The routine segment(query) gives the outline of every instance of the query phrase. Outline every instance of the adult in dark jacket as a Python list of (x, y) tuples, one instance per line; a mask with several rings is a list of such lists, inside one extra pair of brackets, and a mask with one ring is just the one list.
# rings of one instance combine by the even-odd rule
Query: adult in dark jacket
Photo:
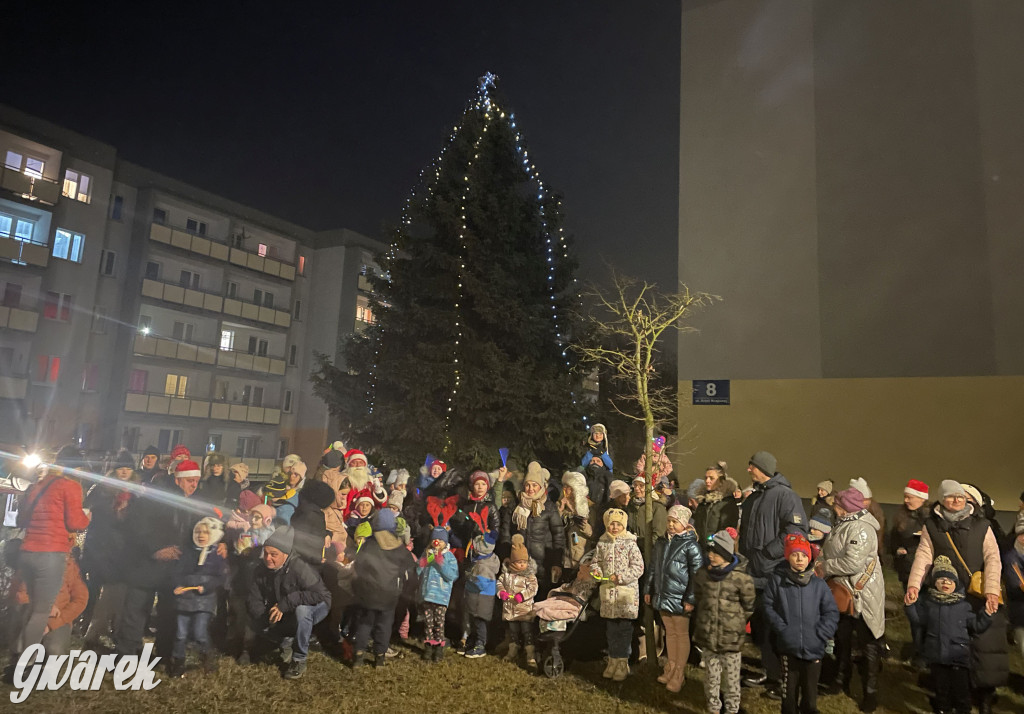
[(295, 533), (294, 539), (295, 555), (305, 560), (317, 568), (323, 562), (325, 549), (330, 545), (330, 535), (327, 529), (324, 509), (330, 507), (335, 497), (335, 490), (326, 482), (307, 479), (299, 493), (299, 501), (290, 523)]
[[(792, 534), (786, 538), (785, 552), (788, 562), (778, 565), (764, 591), (764, 614), (775, 634), (778, 651), (784, 659), (783, 664), (785, 675), (782, 712), (796, 712), (798, 695), (802, 700), (799, 710), (805, 712), (816, 712), (817, 687), (827, 643), (835, 635), (839, 620), (839, 614), (834, 597), (825, 581), (813, 574), (811, 545), (802, 534)], [(864, 711), (874, 711), (865, 707)]]
[[(648, 526), (646, 518), (646, 484), (644, 476), (638, 476), (633, 479), (632, 494), (626, 510), (628, 519), (627, 529), (636, 535), (639, 543), (645, 543)], [(665, 537), (667, 530), (667, 507), (664, 498), (656, 491), (652, 491), (652, 518), (651, 522), (652, 542)]]
[(193, 528), (201, 516), (179, 499), (194, 499), (201, 475), (198, 465), (188, 459), (179, 463), (175, 475), (174, 498), (170, 498), (158, 487), (153, 487), (130, 503), (126, 514), (127, 552), (127, 586), (121, 619), (115, 638), (117, 654), (136, 655), (142, 647), (142, 638), (152, 605), (154, 593), (158, 594), (156, 655), (170, 660), (176, 630), (175, 609), (172, 581), (182, 554), (193, 546), (192, 538)]
[(238, 507), (238, 501), (241, 491), (249, 487), (249, 468), (245, 463), (239, 463), (228, 467), (222, 454), (212, 453), (207, 456), (204, 478), (200, 485), (199, 498), (225, 510), (232, 510)]
[(396, 607), (415, 564), (414, 558), (404, 546), (402, 539), (396, 535), (396, 514), (389, 507), (375, 513), (372, 519), (373, 535), (364, 542), (355, 559), (354, 604), (358, 609), (356, 616), (354, 668), (362, 664), (371, 635), (376, 666), (383, 666), (391, 634)]
[(166, 470), (160, 467), (159, 463), (161, 454), (159, 448), (151, 445), (144, 450), (141, 456), (138, 468), (138, 472), (142, 483), (147, 484), (153, 483), (156, 478), (162, 474), (166, 474)]
[(737, 528), (739, 521), (739, 507), (733, 495), (738, 489), (736, 482), (727, 475), (725, 461), (719, 461), (706, 469), (703, 488), (698, 490), (695, 499), (697, 506), (694, 510), (693, 525), (697, 532), (698, 539), (705, 551), (707, 550), (707, 539), (719, 531), (730, 527)]
[(967, 600), (977, 612), (983, 607), (993, 618), (987, 631), (971, 639), (971, 679), (972, 693), (981, 714), (991, 711), (995, 688), (1006, 683), (1009, 672), (1006, 637), (1007, 621), (1005, 608), (999, 605), (1002, 566), (997, 541), (988, 521), (976, 513), (966, 499), (966, 492), (961, 484), (951, 479), (941, 482), (941, 501), (934, 506), (926, 521), (908, 581), (905, 604), (911, 605), (917, 600), (925, 574), (937, 556), (945, 555), (956, 568), (960, 583), (970, 583), (972, 574), (981, 571), (985, 598), (968, 595)]
[(539, 593), (546, 593), (551, 583), (560, 581), (563, 558), (564, 538), (563, 524), (556, 505), (547, 499), (546, 488), (550, 473), (536, 462), (531, 462), (528, 467), (518, 505), (501, 525), (500, 542), (507, 553), (511, 547), (512, 537), (517, 534), (522, 535), (529, 554), (538, 564)]
[(593, 461), (584, 467), (583, 472), (586, 479), (589, 491), (589, 497), (592, 502), (596, 504), (603, 504), (609, 499), (609, 488), (611, 483), (615, 478), (611, 470), (604, 465), (599, 458), (595, 458)]
[(284, 676), (288, 679), (296, 679), (304, 675), (310, 637), (314, 626), (325, 618), (330, 608), (331, 596), (319, 573), (303, 560), (294, 556), (294, 530), (289, 526), (283, 526), (274, 531), (263, 547), (260, 566), (257, 567), (248, 593), (247, 608), (252, 628), (263, 643), (281, 647), (282, 659), (290, 663)]
[(767, 579), (784, 560), (784, 539), (786, 535), (798, 533), (806, 535), (806, 517), (801, 500), (781, 473), (776, 473), (777, 459), (768, 451), (759, 451), (751, 457), (747, 469), (755, 485), (752, 494), (742, 503), (742, 527), (740, 533), (739, 552), (748, 559), (748, 572), (754, 580), (758, 595), (758, 604), (751, 622), (752, 639), (761, 651), (765, 674), (744, 680), (745, 684), (752, 686), (767, 684), (770, 694), (777, 695), (782, 675), (780, 659), (774, 647), (770, 626), (764, 619), (763, 595)]
[[(898, 578), (905, 591), (924, 525), (929, 512), (927, 505), (929, 486), (918, 480), (911, 479), (905, 488), (903, 502), (892, 521), (892, 529), (889, 534), (887, 542)], [(911, 631), (916, 665), (920, 666), (925, 663), (920, 658), (920, 630), (911, 618)]]

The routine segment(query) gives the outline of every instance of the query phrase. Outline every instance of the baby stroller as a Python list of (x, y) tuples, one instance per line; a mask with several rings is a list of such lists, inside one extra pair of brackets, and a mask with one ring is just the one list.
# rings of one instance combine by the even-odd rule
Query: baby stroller
[(567, 605), (576, 604), (579, 608), (578, 614), (569, 619), (549, 619), (543, 614), (538, 614), (539, 634), (537, 640), (542, 652), (539, 659), (542, 663), (541, 670), (545, 676), (551, 679), (559, 677), (569, 665), (571, 658), (563, 658), (560, 647), (588, 617), (588, 613), (592, 610), (589, 601), (568, 592), (553, 591), (549, 594), (549, 598), (564, 598)]

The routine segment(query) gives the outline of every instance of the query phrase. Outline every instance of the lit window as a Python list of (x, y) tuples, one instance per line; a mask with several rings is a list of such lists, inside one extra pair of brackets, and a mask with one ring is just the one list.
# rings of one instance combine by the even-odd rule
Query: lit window
[(34, 224), (28, 221), (22, 220), (18, 220), (17, 223), (15, 237), (19, 240), (27, 242), (32, 242), (33, 240)]
[(0, 237), (12, 238), (12, 228), (14, 232), (13, 237), (18, 240), (28, 242), (32, 241), (34, 230), (34, 225), (31, 221), (17, 218), (8, 214), (0, 214)]
[(19, 171), (20, 171), (22, 166), (23, 156), (16, 152), (7, 150), (5, 160), (5, 167)]
[(268, 245), (261, 243), (258, 246), (258, 255), (264, 257), (267, 255)]
[(57, 382), (59, 376), (60, 366), (60, 357), (47, 355), (38, 355), (36, 365), (34, 376), (34, 381), (38, 383), (44, 383), (53, 384)]
[(298, 275), (304, 275), (305, 261), (305, 256), (300, 255), (298, 261)]
[(72, 170), (66, 170), (62, 193), (65, 197), (85, 203), (90, 203), (91, 199), (91, 177)]
[(44, 318), (63, 321), (69, 321), (72, 303), (72, 296), (55, 292), (47, 291), (44, 306)]
[(165, 394), (168, 396), (176, 396), (181, 398), (185, 397), (188, 378), (183, 375), (168, 374), (165, 383)]
[(231, 330), (222, 330), (221, 334), (220, 347), (221, 350), (228, 351), (233, 350), (235, 332)]
[(85, 236), (81, 234), (75, 233), (62, 228), (58, 228), (55, 235), (52, 253), (53, 257), (71, 261), (72, 262), (81, 263), (83, 254)]
[(45, 163), (42, 159), (31, 157), (26, 157), (25, 163), (24, 174), (36, 178), (41, 178), (43, 174)]

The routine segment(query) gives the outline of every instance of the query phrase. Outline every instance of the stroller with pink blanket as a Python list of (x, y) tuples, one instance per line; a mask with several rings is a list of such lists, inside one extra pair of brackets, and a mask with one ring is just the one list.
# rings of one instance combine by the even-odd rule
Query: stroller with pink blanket
[(558, 677), (566, 670), (574, 657), (562, 654), (561, 647), (566, 640), (571, 637), (580, 625), (586, 621), (591, 610), (590, 597), (594, 592), (593, 581), (587, 587), (579, 588), (579, 580), (564, 585), (550, 591), (546, 600), (534, 603), (534, 613), (539, 619), (538, 643), (541, 648), (540, 660), (543, 673), (549, 678), (553, 679)]

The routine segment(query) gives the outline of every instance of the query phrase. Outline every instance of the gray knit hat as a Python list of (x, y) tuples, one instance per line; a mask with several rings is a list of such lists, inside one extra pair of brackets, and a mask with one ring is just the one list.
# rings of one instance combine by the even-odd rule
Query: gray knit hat
[(960, 482), (952, 479), (948, 479), (941, 482), (940, 487), (942, 498), (944, 498), (955, 495), (960, 495), (966, 497), (966, 492)]
[(776, 473), (777, 465), (776, 457), (769, 452), (764, 450), (756, 452), (750, 459), (749, 463), (757, 468), (767, 476), (772, 477)]
[(265, 543), (265, 547), (273, 547), (279, 550), (283, 553), (291, 555), (294, 545), (294, 529), (289, 526), (283, 526), (276, 529), (270, 536)]
[(735, 540), (728, 530), (721, 530), (714, 534), (710, 541), (710, 549), (715, 552), (727, 561), (731, 562), (735, 554)]

